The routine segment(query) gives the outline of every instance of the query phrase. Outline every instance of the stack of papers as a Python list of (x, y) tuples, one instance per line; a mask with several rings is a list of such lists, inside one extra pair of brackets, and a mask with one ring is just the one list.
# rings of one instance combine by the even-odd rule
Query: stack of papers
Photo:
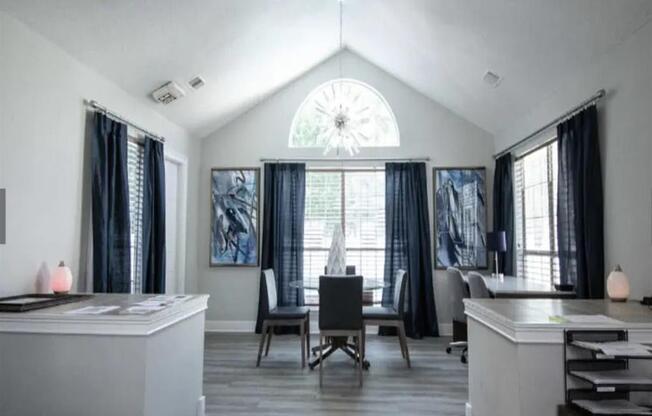
[(159, 311), (171, 306), (184, 302), (191, 298), (191, 295), (158, 295), (147, 299), (140, 302), (138, 302), (126, 309), (125, 314), (134, 314), (143, 315)]
[(652, 415), (652, 410), (635, 404), (625, 400), (602, 400), (598, 401), (588, 400), (577, 400), (572, 403), (596, 415)]
[(647, 385), (652, 385), (652, 377), (648, 376), (633, 374), (631, 370), (611, 370), (609, 371), (571, 371), (572, 375), (579, 377), (596, 385), (620, 385), (624, 384)]
[(104, 314), (109, 312), (120, 308), (120, 306), (89, 306), (69, 311), (65, 312), (66, 314), (79, 315), (97, 315)]
[(573, 345), (590, 350), (601, 352), (605, 355), (610, 356), (618, 356), (643, 357), (652, 356), (652, 346), (625, 341), (603, 342), (573, 341)]

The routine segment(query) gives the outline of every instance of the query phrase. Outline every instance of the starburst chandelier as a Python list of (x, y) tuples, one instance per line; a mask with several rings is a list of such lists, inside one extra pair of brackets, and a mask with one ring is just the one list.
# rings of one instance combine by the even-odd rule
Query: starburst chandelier
[(360, 140), (368, 139), (358, 128), (370, 121), (368, 114), (369, 107), (356, 108), (359, 96), (353, 98), (351, 88), (345, 88), (344, 81), (342, 77), (342, 60), (341, 53), (343, 49), (343, 0), (339, 0), (339, 54), (338, 61), (340, 82), (333, 84), (331, 90), (332, 95), (324, 97), (324, 103), (316, 101), (316, 109), (330, 120), (331, 127), (321, 132), (325, 136), (318, 141), (325, 141), (324, 156), (334, 150), (339, 157), (341, 150), (346, 150), (352, 157), (360, 152)]

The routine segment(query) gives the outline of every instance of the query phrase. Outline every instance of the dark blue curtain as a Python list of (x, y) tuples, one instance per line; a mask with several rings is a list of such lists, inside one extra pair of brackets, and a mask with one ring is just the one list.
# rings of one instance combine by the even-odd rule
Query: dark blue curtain
[(495, 164), (493, 196), (493, 231), (506, 231), (507, 251), (504, 253), (499, 253), (498, 259), (500, 272), (513, 277), (514, 273), (514, 202), (513, 179), (513, 159), (511, 154), (507, 154), (496, 159)]
[(384, 278), (391, 286), (383, 290), (382, 305), (391, 306), (394, 290), (398, 290), (394, 283), (396, 271), (401, 268), (407, 271), (408, 285), (406, 296), (405, 325), (407, 335), (414, 338), (439, 335), (433, 287), (430, 229), (427, 196), (427, 183), (425, 163), (386, 163), (386, 241)]
[(130, 226), (127, 157), (127, 126), (109, 118), (104, 114), (98, 112), (95, 115), (92, 139), (92, 191), (93, 291), (105, 293), (129, 293), (131, 286)]
[[(278, 306), (304, 306), (303, 290), (289, 287), (290, 282), (303, 279), (303, 243), (305, 199), (305, 164), (279, 163), (277, 164), (265, 164), (264, 170), (263, 221), (262, 248), (261, 265), (262, 269), (273, 269), (277, 282)], [(265, 286), (261, 279), (256, 333), (260, 333), (262, 324), (262, 314), (266, 305), (266, 299)]]
[(166, 264), (165, 207), (165, 171), (164, 146), (162, 142), (146, 137), (144, 147), (143, 182), (142, 245), (142, 257), (143, 261), (142, 270), (142, 293), (165, 293)]
[(558, 195), (557, 230), (561, 283), (574, 285), (578, 298), (604, 298), (604, 253), (603, 230), (603, 194), (600, 153), (598, 135), (597, 108), (593, 105), (557, 126), (558, 142)]

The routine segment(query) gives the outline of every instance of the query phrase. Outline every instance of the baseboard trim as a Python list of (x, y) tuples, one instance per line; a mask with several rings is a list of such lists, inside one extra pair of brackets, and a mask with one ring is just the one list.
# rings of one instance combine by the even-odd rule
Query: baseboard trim
[(205, 328), (205, 332), (213, 332), (236, 333), (253, 333), (255, 329), (255, 321), (237, 321), (215, 320), (206, 320)]
[[(206, 320), (205, 332), (226, 333), (253, 333), (255, 329), (255, 321), (219, 320)], [(440, 337), (441, 336), (452, 336), (452, 324), (448, 323), (438, 323)], [(311, 326), (310, 331), (315, 335), (318, 331), (318, 322), (311, 318)], [(366, 333), (371, 334), (376, 334), (378, 330), (378, 326), (367, 326)]]

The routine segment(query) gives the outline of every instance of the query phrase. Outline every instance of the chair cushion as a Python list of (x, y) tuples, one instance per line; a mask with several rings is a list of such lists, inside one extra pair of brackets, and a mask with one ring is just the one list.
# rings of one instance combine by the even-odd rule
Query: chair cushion
[(394, 309), (390, 307), (363, 307), (363, 319), (386, 320), (395, 320), (400, 319), (398, 312)]
[(278, 307), (271, 311), (266, 319), (299, 319), (303, 318), (307, 316), (309, 312), (309, 308), (304, 306), (300, 307)]

